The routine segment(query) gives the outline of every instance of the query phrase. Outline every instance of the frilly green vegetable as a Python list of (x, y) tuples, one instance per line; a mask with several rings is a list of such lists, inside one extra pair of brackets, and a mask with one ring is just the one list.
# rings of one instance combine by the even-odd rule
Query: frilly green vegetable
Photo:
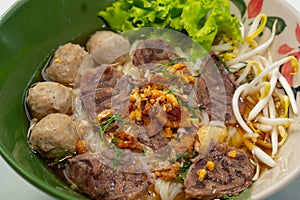
[(229, 0), (158, 0), (154, 1), (144, 0), (118, 0), (105, 10), (98, 13), (101, 18), (105, 20), (112, 30), (117, 32), (130, 30), (135, 28), (146, 27), (153, 27), (170, 28), (187, 34), (188, 35), (209, 51), (216, 37), (225, 37), (235, 41), (242, 41), (242, 38), (240, 30), (240, 23), (236, 16), (232, 16), (230, 12), (230, 4)]

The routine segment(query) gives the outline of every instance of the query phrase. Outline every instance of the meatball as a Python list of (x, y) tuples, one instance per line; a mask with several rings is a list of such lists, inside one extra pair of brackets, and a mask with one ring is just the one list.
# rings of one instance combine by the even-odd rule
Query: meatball
[(120, 35), (116, 34), (108, 38), (102, 42), (93, 49), (90, 54), (95, 62), (99, 65), (104, 64), (122, 64), (126, 62), (129, 59), (130, 45), (129, 41)]
[(117, 35), (117, 34), (111, 31), (104, 30), (102, 31), (98, 31), (93, 34), (89, 39), (86, 44), (86, 48), (88, 52), (91, 52), (95, 47), (99, 45), (105, 40), (112, 36)]
[(83, 61), (87, 56), (88, 54), (81, 46), (77, 44), (68, 43), (64, 45), (63, 45), (58, 48), (54, 54), (54, 56), (50, 63), (49, 67), (46, 68), (45, 72), (45, 76), (50, 80), (58, 82), (67, 86), (72, 86), (74, 83), (77, 73), (78, 69)]
[(69, 153), (74, 153), (76, 149), (76, 145), (79, 138), (76, 129), (76, 125), (68, 115), (59, 113), (55, 113), (48, 115), (44, 118), (39, 121), (32, 129), (29, 141), (33, 150), (39, 153), (43, 157), (49, 159), (62, 158), (60, 157)]
[(72, 89), (65, 86), (61, 84), (53, 82), (39, 82), (33, 87), (29, 89), (28, 94), (26, 101), (31, 114), (33, 118), (41, 119), (47, 115), (53, 113), (58, 113), (71, 114), (73, 110)]

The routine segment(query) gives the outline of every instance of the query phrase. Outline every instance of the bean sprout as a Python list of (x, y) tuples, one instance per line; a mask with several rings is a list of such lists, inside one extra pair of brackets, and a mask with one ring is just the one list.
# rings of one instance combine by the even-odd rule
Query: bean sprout
[(258, 180), (260, 173), (260, 165), (258, 160), (255, 156), (254, 154), (254, 161), (251, 160), (251, 161), (256, 167), (256, 172), (253, 177), (252, 180), (253, 181), (254, 181)]
[(240, 111), (239, 110), (238, 103), (239, 105), (239, 99), (242, 92), (248, 85), (249, 84), (244, 84), (237, 88), (233, 96), (232, 100), (233, 110), (235, 117), (237, 120), (239, 124), (244, 130), (247, 133), (254, 134), (250, 127), (248, 126), (241, 115)]
[(259, 122), (271, 125), (287, 125), (293, 122), (294, 122), (294, 120), (290, 118), (277, 118), (273, 119), (261, 116), (260, 115), (257, 119)]
[(271, 157), (258, 147), (250, 141), (248, 139), (244, 139), (244, 143), (247, 148), (255, 155), (258, 159), (259, 160), (270, 167), (274, 167), (276, 164), (276, 163)]
[(287, 133), (284, 127), (282, 126), (278, 126), (279, 133), (282, 138), (278, 145), (281, 146), (283, 145), (287, 138)]
[[(260, 111), (265, 107), (269, 100), (275, 88), (275, 85), (277, 81), (277, 78), (278, 70), (274, 70), (272, 74), (272, 76), (271, 80), (269, 84), (269, 90), (265, 96), (266, 97), (262, 96), (262, 97), (249, 114), (248, 119), (249, 121), (255, 118)], [(251, 84), (252, 83), (248, 84), (251, 85)], [(248, 87), (249, 89), (249, 86)]]
[[(236, 90), (232, 98), (233, 112), (240, 128), (244, 130), (243, 137), (243, 143), (252, 154), (254, 158), (258, 160), (256, 166), (258, 170), (255, 177), (257, 179), (259, 168), (259, 161), (270, 167), (274, 167), (277, 163), (273, 160), (276, 156), (280, 147), (285, 143), (288, 137), (287, 129), (294, 120), (289, 117), (289, 106), (296, 116), (299, 112), (295, 97), (291, 88), (285, 77), (279, 71), (280, 66), (290, 61), (291, 67), (295, 68), (295, 73), (298, 73), (298, 60), (293, 56), (289, 56), (281, 59), (274, 62), (270, 52), (270, 45), (274, 40), (277, 21), (274, 22), (269, 39), (260, 44), (256, 39), (263, 31), (266, 25), (267, 17), (263, 14), (259, 14), (251, 24), (248, 32), (246, 35), (244, 44), (239, 46), (236, 54), (232, 53), (232, 58), (228, 57), (227, 65), (229, 66), (230, 71), (236, 74), (236, 83), (241, 85)], [(270, 155), (263, 150), (265, 148), (273, 150)], [(242, 103), (244, 106), (242, 111), (238, 104)]]
[[(278, 132), (276, 127), (274, 125), (271, 131), (271, 135), (272, 149), (272, 155), (273, 157), (277, 154), (278, 150)], [(268, 105), (269, 111), (269, 115), (271, 119), (274, 119), (276, 116), (275, 112), (275, 107), (274, 102), (272, 97), (269, 102), (269, 107)]]
[(299, 112), (298, 109), (295, 97), (294, 96), (293, 92), (284, 76), (281, 74), (279, 74), (279, 81), (287, 94), (289, 98), (294, 114), (298, 115)]
[(267, 48), (273, 41), (275, 36), (275, 32), (277, 21), (277, 19), (273, 25), (272, 30), (272, 34), (270, 38), (264, 43), (262, 44), (258, 47), (240, 56), (239, 56), (232, 60), (227, 63), (229, 65), (231, 65), (240, 62), (244, 60), (246, 60), (251, 57), (262, 52), (267, 49)]

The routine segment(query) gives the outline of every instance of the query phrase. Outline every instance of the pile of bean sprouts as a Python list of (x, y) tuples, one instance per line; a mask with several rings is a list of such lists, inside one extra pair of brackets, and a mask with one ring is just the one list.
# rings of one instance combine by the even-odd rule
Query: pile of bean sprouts
[[(276, 166), (276, 159), (279, 147), (283, 145), (287, 139), (288, 135), (288, 129), (290, 125), (294, 120), (289, 117), (289, 112), (293, 112), (296, 116), (299, 113), (293, 92), (286, 79), (279, 71), (280, 66), (289, 61), (294, 70), (294, 74), (298, 72), (298, 62), (295, 57), (289, 56), (276, 61), (273, 61), (270, 51), (270, 47), (275, 38), (275, 34), (277, 21), (274, 22), (269, 38), (265, 41), (259, 43), (260, 35), (264, 31), (267, 20), (266, 14), (259, 14), (250, 26), (247, 33), (242, 31), (244, 43), (240, 44), (235, 44), (232, 42), (224, 42), (213, 47), (214, 50), (225, 52), (220, 54), (226, 61), (229, 71), (237, 75), (236, 81), (239, 85), (234, 94), (232, 101), (234, 114), (242, 131), (242, 143), (253, 156), (256, 160), (257, 172), (253, 180), (257, 179), (260, 169), (260, 162), (272, 168)], [(243, 113), (241, 110), (239, 104), (241, 101), (244, 106)]]

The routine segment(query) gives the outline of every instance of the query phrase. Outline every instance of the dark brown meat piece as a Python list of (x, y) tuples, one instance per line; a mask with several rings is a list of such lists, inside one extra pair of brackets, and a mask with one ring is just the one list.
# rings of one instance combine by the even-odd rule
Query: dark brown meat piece
[(98, 82), (97, 88), (102, 88), (104, 86), (111, 86), (116, 84), (117, 80), (121, 78), (123, 75), (124, 74), (120, 71), (114, 68), (115, 67), (108, 66), (105, 70), (103, 74), (100, 78)]
[(167, 138), (166, 137), (164, 132), (161, 131), (151, 137), (149, 137), (147, 133), (141, 133), (137, 136), (137, 140), (143, 144), (147, 146), (156, 151), (164, 147), (169, 143), (171, 139)]
[(114, 160), (108, 161), (112, 163), (106, 164), (107, 160), (103, 160), (103, 155), (99, 154), (91, 154), (87, 153), (76, 156), (68, 160), (66, 167), (70, 180), (77, 185), (80, 191), (89, 195), (93, 199), (101, 200), (104, 199), (115, 199), (122, 200), (139, 199), (147, 194), (149, 182), (149, 178), (147, 174), (138, 172), (135, 173), (126, 171), (126, 167), (128, 167), (124, 161), (122, 164), (124, 170), (116, 169), (111, 166), (113, 161)]
[(104, 87), (102, 88), (96, 88), (95, 93), (95, 99), (96, 105), (97, 105), (103, 102), (107, 99), (109, 99), (113, 96), (112, 95), (114, 88), (112, 87)]
[[(91, 70), (87, 70), (85, 74), (83, 74), (80, 87), (81, 91), (81, 99), (84, 107), (89, 114), (94, 118), (96, 114), (106, 109), (110, 109), (114, 106), (120, 107), (124, 106), (120, 102), (115, 103), (114, 100), (120, 95), (128, 97), (130, 91), (126, 90), (126, 85), (127, 87), (128, 83), (130, 88), (130, 84), (126, 81), (131, 79), (125, 76), (122, 72), (110, 66), (101, 66)], [(124, 87), (120, 87), (123, 83)], [(128, 92), (125, 94), (123, 93)]]
[(145, 64), (152, 63), (157, 63), (170, 62), (170, 61), (178, 56), (175, 54), (170, 45), (163, 40), (159, 39), (146, 39), (148, 40), (143, 40), (139, 42), (135, 51), (133, 55), (133, 64), (136, 66), (141, 66)]
[(236, 86), (227, 71), (226, 71), (224, 63), (222, 63), (218, 56), (214, 54), (210, 54), (204, 61), (201, 67), (203, 73), (200, 78), (197, 79), (196, 84), (196, 90), (199, 104), (204, 106), (210, 117), (210, 120), (217, 120), (224, 121), (228, 125), (236, 125), (236, 120), (233, 113), (232, 104), (232, 99)]
[[(230, 196), (236, 195), (243, 191), (252, 185), (252, 178), (255, 172), (255, 166), (251, 163), (249, 159), (244, 152), (229, 146), (225, 144), (217, 144), (207, 155), (198, 155), (194, 160), (194, 162), (191, 167), (184, 182), (185, 191), (187, 198), (196, 199), (208, 199), (221, 198), (225, 196), (225, 195)], [(199, 180), (197, 173), (198, 169), (205, 169), (206, 167), (207, 161), (213, 161), (215, 165), (214, 169), (212, 171), (208, 170), (206, 175), (203, 180)], [(236, 156), (229, 156), (228, 153), (234, 151), (236, 152)]]

